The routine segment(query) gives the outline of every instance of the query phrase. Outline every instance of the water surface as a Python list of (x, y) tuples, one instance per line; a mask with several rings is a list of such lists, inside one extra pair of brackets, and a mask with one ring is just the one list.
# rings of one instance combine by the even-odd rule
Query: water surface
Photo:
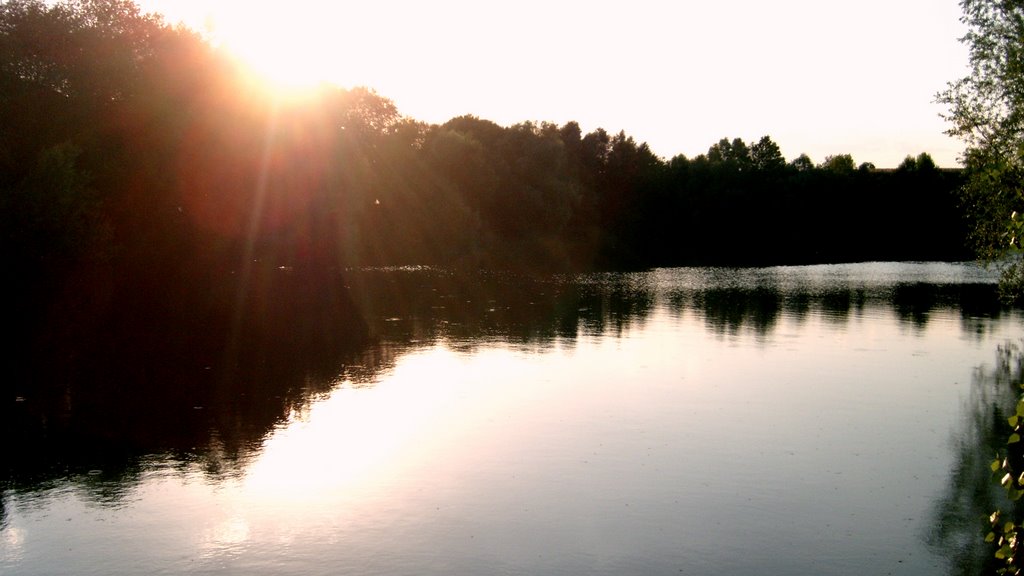
[(4, 457), (0, 513), (0, 572), (7, 574), (588, 574), (936, 574), (957, 570), (956, 549), (940, 536), (943, 501), (959, 488), (951, 480), (980, 375), (994, 365), (997, 347), (1024, 337), (1021, 313), (1000, 307), (993, 296), (995, 273), (972, 264), (873, 264), (747, 269), (663, 269), (640, 273), (540, 277), (418, 269), (347, 271), (344, 288), (366, 336), (305, 353), (284, 337), (278, 346), (234, 341), (210, 350), (211, 337), (201, 339), (202, 349), (125, 350), (117, 370), (82, 361), (15, 389), (3, 400), (17, 448)]

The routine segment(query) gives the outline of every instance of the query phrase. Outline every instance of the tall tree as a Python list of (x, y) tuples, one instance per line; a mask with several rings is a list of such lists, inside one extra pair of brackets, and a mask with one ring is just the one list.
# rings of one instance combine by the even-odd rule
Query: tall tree
[(938, 94), (938, 100), (951, 108), (945, 118), (952, 124), (948, 133), (964, 140), (972, 153), (982, 153), (1020, 162), (1024, 137), (1024, 4), (1018, 1), (996, 0), (961, 0), (962, 20), (968, 27), (968, 32), (961, 40), (969, 49), (969, 74), (949, 84), (946, 90)]
[[(945, 117), (950, 124), (947, 133), (963, 140), (968, 146), (963, 158), (968, 180), (962, 191), (962, 201), (972, 221), (974, 243), (983, 256), (996, 257), (1021, 248), (1021, 235), (1024, 225), (1016, 215), (1024, 211), (1024, 2), (1003, 0), (961, 0), (962, 20), (969, 29), (961, 40), (969, 50), (969, 70), (967, 75), (950, 83), (936, 98), (949, 108)], [(1018, 264), (1007, 269), (1004, 287), (1016, 285), (1024, 288), (1024, 268)], [(1024, 298), (1023, 288), (1005, 293), (1015, 299)]]
[(731, 141), (727, 138), (722, 138), (719, 142), (711, 146), (707, 154), (708, 161), (714, 164), (724, 165), (727, 169), (742, 171), (751, 167), (751, 150), (741, 138), (736, 138)]
[(755, 169), (763, 171), (776, 171), (785, 168), (785, 160), (778, 145), (767, 135), (761, 138), (758, 142), (751, 146), (750, 151), (751, 161)]

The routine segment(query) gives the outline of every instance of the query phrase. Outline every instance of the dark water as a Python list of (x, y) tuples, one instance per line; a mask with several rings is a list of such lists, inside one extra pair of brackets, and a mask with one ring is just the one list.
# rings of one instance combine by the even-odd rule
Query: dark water
[(643, 273), (538, 277), (416, 269), (349, 271), (327, 306), (299, 285), (271, 305), (245, 309), (224, 327), (125, 315), (108, 331), (88, 338), (40, 337), (1, 399), (4, 421), (0, 492), (0, 573), (6, 574), (930, 574), (958, 572), (971, 561), (975, 516), (989, 504), (963, 501), (988, 476), (970, 458), (986, 440), (978, 417), (999, 401), (997, 348), (1024, 338), (1024, 316), (995, 302), (992, 270), (957, 264), (860, 264), (762, 269), (667, 269)]

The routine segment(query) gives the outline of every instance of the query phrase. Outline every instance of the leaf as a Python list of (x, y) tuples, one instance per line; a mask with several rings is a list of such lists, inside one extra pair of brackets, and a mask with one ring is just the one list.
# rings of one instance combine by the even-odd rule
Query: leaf
[(1005, 533), (1010, 533), (1014, 530), (1015, 526), (1013, 522), (1007, 522), (1004, 524), (1003, 531)]
[(1020, 434), (1018, 433), (1013, 433), (1015, 434), (1011, 434), (1007, 442), (1007, 444), (1014, 444), (1020, 442), (1021, 438)]
[(1012, 551), (1009, 546), (1004, 546), (998, 550), (995, 554), (996, 559), (1005, 560)]
[(1007, 473), (1002, 478), (1000, 482), (1002, 486), (1006, 487), (1010, 486), (1012, 482), (1012, 478), (1011, 474)]
[(1008, 418), (1008, 422), (1011, 427), (1016, 427), (1018, 424), (1020, 417), (1016, 415), (1015, 415)]
[(990, 532), (986, 535), (985, 540), (985, 542), (990, 543), (995, 541), (995, 534), (994, 532)]
[(1000, 468), (1001, 463), (999, 459), (995, 459), (991, 464), (990, 466), (992, 473), (997, 472)]

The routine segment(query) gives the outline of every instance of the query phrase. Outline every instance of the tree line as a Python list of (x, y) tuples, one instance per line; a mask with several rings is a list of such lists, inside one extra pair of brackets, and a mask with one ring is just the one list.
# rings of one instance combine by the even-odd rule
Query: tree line
[(127, 0), (69, 0), (51, 5), (40, 0), (12, 0), (0, 5), (0, 226), (4, 263), (25, 278), (49, 278), (72, 269), (112, 267), (150, 276), (156, 286), (168, 281), (212, 280), (256, 266), (321, 272), (359, 266), (411, 265), (576, 270), (696, 264), (790, 264), (885, 259), (957, 259), (965, 257), (963, 227), (954, 192), (961, 183), (959, 171), (939, 170), (927, 154), (909, 158), (896, 170), (877, 170), (844, 154), (815, 165), (805, 154), (788, 162), (768, 135), (750, 144), (738, 138), (720, 140), (699, 156), (663, 159), (622, 131), (614, 135), (600, 129), (584, 134), (579, 125), (526, 122), (506, 127), (468, 115), (435, 126), (402, 116), (393, 102), (369, 89), (324, 86), (303, 98), (277, 99), (257, 79), (191, 29), (169, 26)]

